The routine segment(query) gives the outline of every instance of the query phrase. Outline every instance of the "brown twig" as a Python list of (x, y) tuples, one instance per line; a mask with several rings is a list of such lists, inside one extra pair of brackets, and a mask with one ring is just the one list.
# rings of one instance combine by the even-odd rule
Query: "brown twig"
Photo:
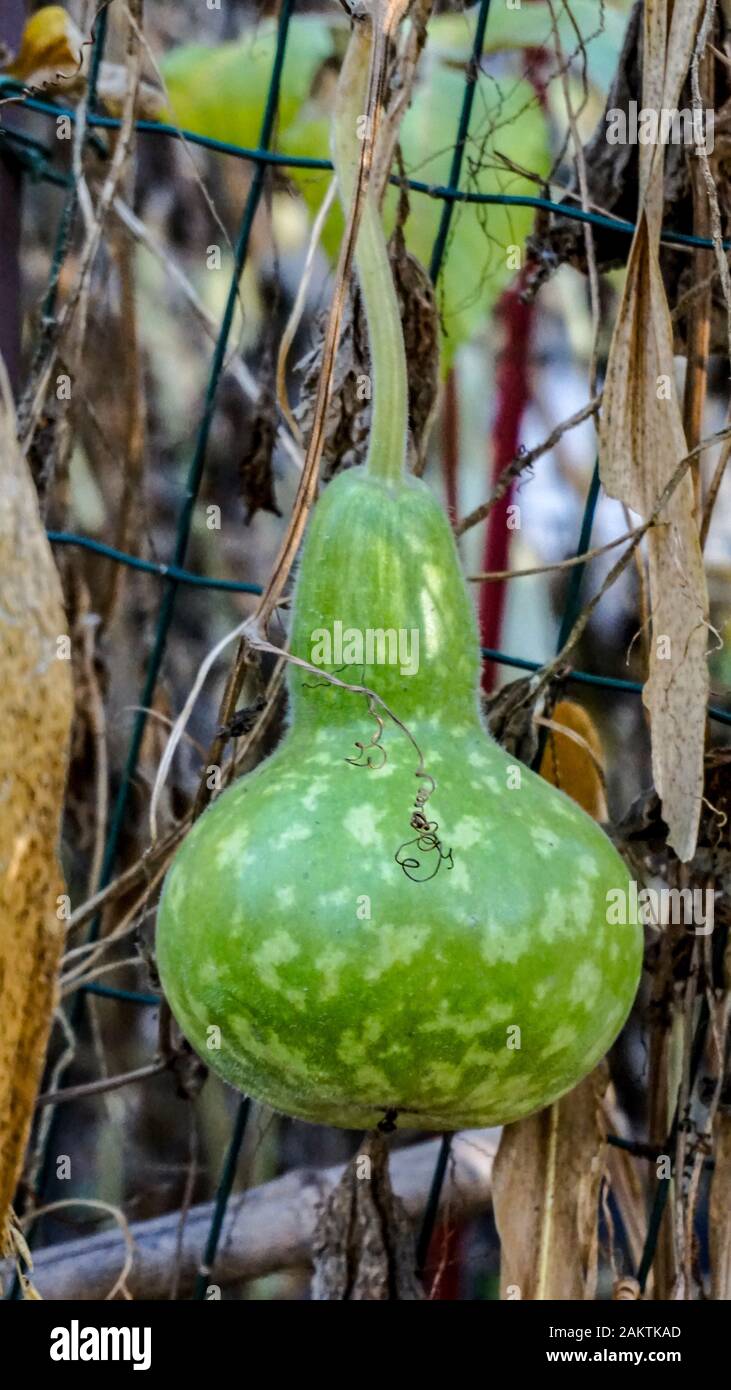
[(705, 548), (714, 509), (725, 471), (731, 455), (731, 439), (727, 439), (723, 446), (712, 478), (708, 488), (705, 500), (699, 535), (701, 549)]
[[(22, 440), (22, 452), (26, 455), (33, 440), (46, 397), (52, 372), (57, 359), (61, 337), (70, 328), (79, 306), (83, 304), (94, 262), (101, 242), (107, 215), (115, 197), (135, 135), (135, 114), (142, 70), (142, 48), (131, 25), (128, 40), (128, 85), (118, 133), (108, 171), (98, 199), (92, 211), (92, 220), (88, 226), (75, 283), (55, 322), (53, 336), (48, 347), (45, 360), (39, 372), (27, 414), (27, 421)], [(130, 11), (139, 23), (142, 17), (143, 0), (130, 0)]]
[(660, 494), (647, 520), (638, 527), (625, 552), (615, 564), (602, 585), (582, 610), (575, 622), (563, 646), (554, 659), (539, 671), (526, 694), (524, 702), (531, 701), (544, 689), (566, 664), (568, 656), (585, 630), (593, 613), (601, 600), (623, 572), (646, 533), (660, 521), (661, 514), (692, 463), (711, 442), (731, 437), (731, 425), (700, 442), (681, 459)]
[(503, 471), (497, 481), (490, 497), (457, 523), (454, 534), (458, 537), (484, 520), (501, 499), (508, 491), (514, 479), (530, 467), (544, 454), (552, 450), (566, 432), (574, 428), (596, 414), (601, 404), (601, 393), (555, 427), (544, 441), (530, 449), (521, 451)]
[(56, 1105), (97, 1095), (145, 1080), (166, 1070), (169, 1064), (167, 1059), (155, 1061), (135, 1070), (112, 1077), (41, 1093), (37, 1098), (36, 1107), (39, 1108), (50, 1105)]
[[(287, 1268), (307, 1266), (311, 1258), (312, 1244), (319, 1208), (342, 1176), (342, 1167), (319, 1169), (309, 1166), (242, 1193), (225, 1214), (216, 1268), (216, 1281), (222, 1288)], [(119, 1236), (114, 1230), (34, 1251), (34, 1276), (44, 1299), (103, 1298), (119, 1268)], [(494, 1132), (481, 1130), (455, 1136), (453, 1144), (454, 1166), (442, 1193), (442, 1211), (448, 1203), (451, 1217), (456, 1224), (488, 1208), (490, 1200), (492, 1168), (496, 1146)], [(177, 1246), (180, 1218), (177, 1211), (153, 1219), (134, 1223), (130, 1228), (135, 1247), (135, 1263), (129, 1282), (136, 1299), (164, 1299), (168, 1286), (170, 1265)], [(440, 1140), (434, 1140), (395, 1151), (390, 1160), (392, 1186), (414, 1222), (420, 1218), (428, 1200)], [(179, 1294), (184, 1296), (192, 1290), (214, 1207), (213, 1202), (192, 1207), (183, 1233)]]
[(604, 554), (621, 544), (631, 540), (636, 536), (637, 527), (609, 542), (566, 559), (560, 562), (518, 570), (508, 570), (484, 572), (469, 576), (469, 582), (491, 582), (530, 576), (564, 570), (586, 562)]

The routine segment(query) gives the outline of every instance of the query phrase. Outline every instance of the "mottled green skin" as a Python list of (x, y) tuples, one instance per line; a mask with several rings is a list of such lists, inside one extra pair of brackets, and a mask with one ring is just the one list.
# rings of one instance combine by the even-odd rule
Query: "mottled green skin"
[[(453, 854), (428, 881), (413, 882), (396, 861), (396, 851), (416, 834), (409, 824), (417, 787), (418, 756), (402, 730), (385, 720), (385, 765), (371, 769), (346, 762), (375, 730), (363, 697), (334, 688), (291, 666), (292, 727), (272, 757), (222, 795), (190, 832), (168, 873), (158, 922), (158, 957), (162, 980), (173, 1011), (191, 1043), (225, 1079), (273, 1107), (302, 1119), (350, 1127), (370, 1127), (396, 1109), (399, 1126), (442, 1129), (509, 1122), (546, 1105), (576, 1084), (607, 1051), (628, 1014), (637, 986), (642, 951), (639, 927), (606, 924), (606, 893), (629, 885), (627, 872), (609, 840), (575, 803), (521, 766), (521, 786), (512, 788), (516, 766), (485, 732), (477, 713), (478, 646), (471, 608), (445, 518), (426, 487), (410, 479), (391, 491), (359, 469), (334, 480), (315, 510), (303, 558), (293, 626), (292, 650), (309, 660), (311, 632), (340, 618), (346, 627), (420, 628), (420, 669), (410, 678), (387, 666), (337, 672), (340, 678), (374, 687), (409, 728), (437, 785), (425, 808), (444, 852)], [(220, 1051), (208, 1047), (212, 1028), (220, 1028)], [(438, 851), (420, 857), (429, 873)]]

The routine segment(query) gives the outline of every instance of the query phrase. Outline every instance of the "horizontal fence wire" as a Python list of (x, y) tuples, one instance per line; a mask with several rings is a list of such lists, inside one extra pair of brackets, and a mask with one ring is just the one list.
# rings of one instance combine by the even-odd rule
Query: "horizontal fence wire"
[[(557, 215), (629, 236), (637, 229), (634, 222), (537, 195), (524, 194), (490, 193), (461, 189), (454, 184), (442, 185), (392, 174), (390, 183), (428, 197), (453, 203), (524, 207), (551, 212)], [(142, 135), (161, 135), (262, 166), (315, 171), (333, 171), (331, 160), (276, 152), (266, 148), (242, 146), (168, 123), (142, 119), (135, 123), (136, 130)], [(53, 117), (63, 116), (75, 123), (76, 110), (30, 96), (23, 85), (14, 80), (0, 78), (0, 89), (16, 93), (20, 104), (31, 110)], [(53, 171), (48, 160), (48, 147), (27, 136), (25, 143), (36, 145), (32, 158), (35, 177), (49, 177), (54, 182), (68, 183), (68, 176)], [(713, 250), (716, 244), (713, 240), (670, 228), (662, 228), (661, 239), (665, 244)], [(116, 130), (121, 126), (118, 118), (89, 113), (86, 118), (87, 127)], [(724, 249), (731, 250), (731, 239), (722, 242)], [(45, 158), (47, 169), (42, 165)]]
[[(177, 583), (205, 590), (222, 591), (260, 596), (263, 590), (261, 585), (246, 581), (237, 581), (199, 575), (178, 566), (148, 561), (126, 553), (98, 540), (71, 532), (48, 531), (49, 540), (54, 544), (80, 547), (137, 571), (163, 579), (173, 578)], [(620, 693), (641, 694), (644, 688), (641, 682), (588, 672), (568, 667), (562, 678), (571, 683), (590, 686)], [(509, 667), (535, 673), (542, 669), (542, 663), (509, 654), (497, 649), (482, 647), (481, 652), (484, 659)], [(731, 711), (711, 704), (708, 708), (709, 717), (718, 723), (731, 725)], [(580, 572), (585, 567), (577, 565), (574, 572)], [(581, 547), (577, 553), (583, 553)]]
[[(93, 538), (63, 531), (48, 532), (52, 544), (80, 547), (130, 568), (165, 580), (167, 585), (141, 703), (147, 707), (159, 673), (179, 584), (206, 590), (258, 595), (263, 591), (258, 584), (202, 576), (183, 568), (192, 515), (205, 463), (206, 448), (235, 300), (237, 282), (247, 255), (250, 230), (268, 168), (332, 171), (331, 161), (286, 154), (270, 149), (289, 27), (295, 0), (283, 0), (279, 13), (276, 48), (258, 148), (243, 147), (164, 122), (138, 120), (135, 124), (139, 134), (164, 136), (253, 163), (257, 167), (242, 221), (229, 300), (215, 349), (203, 419), (179, 522), (173, 564), (158, 564), (128, 554)], [(444, 202), (430, 267), (433, 282), (437, 280), (443, 262), (455, 203), (528, 207), (630, 236), (636, 231), (632, 222), (539, 195), (470, 192), (458, 186), (491, 0), (481, 0), (471, 58), (466, 66), (465, 90), (449, 180), (446, 186), (393, 175), (392, 184)], [(9, 148), (31, 177), (62, 185), (72, 191), (62, 219), (52, 270), (52, 295), (69, 241), (75, 195), (73, 176), (53, 168), (53, 151), (36, 137), (0, 129), (0, 148)], [(194, 1297), (205, 1297), (246, 1128), (250, 1102), (244, 1096), (239, 1102), (228, 1149), (215, 1197), (213, 1215)], [(107, 844), (103, 880), (108, 882), (126, 809), (127, 794), (137, 761), (144, 717), (138, 715)], [(444, 1136), (419, 1241), (419, 1266), (424, 1269), (449, 1157), (449, 1138)], [(77, 120), (76, 110), (33, 96), (23, 84), (0, 77), (0, 90), (26, 107), (49, 117)], [(639, 682), (567, 669), (562, 680), (637, 695), (643, 690)], [(91, 982), (77, 991), (144, 1006), (160, 1006), (160, 996)], [(665, 1192), (656, 1201), (648, 1229), (641, 1271), (643, 1282), (651, 1265)], [(483, 646), (483, 658), (532, 673), (541, 669), (541, 664)], [(562, 619), (561, 632), (568, 632), (575, 616), (585, 565), (576, 569)], [(663, 229), (662, 241), (679, 246), (713, 248), (714, 241), (672, 229)], [(588, 494), (577, 554), (583, 553), (599, 493), (596, 472)], [(97, 19), (90, 90), (95, 86), (104, 43), (106, 8)], [(120, 120), (88, 109), (84, 119), (89, 130), (117, 130)], [(709, 707), (710, 718), (731, 725), (731, 711)], [(91, 132), (88, 137), (102, 155), (106, 153), (103, 142)]]

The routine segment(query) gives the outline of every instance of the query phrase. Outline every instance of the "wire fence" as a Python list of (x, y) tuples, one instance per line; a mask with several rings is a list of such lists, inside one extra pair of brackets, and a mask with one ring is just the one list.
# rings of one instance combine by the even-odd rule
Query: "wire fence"
[[(261, 586), (194, 574), (184, 567), (193, 518), (205, 469), (207, 450), (242, 274), (247, 263), (252, 227), (271, 168), (331, 170), (331, 161), (288, 155), (272, 148), (285, 57), (295, 0), (281, 0), (272, 68), (257, 147), (250, 148), (215, 139), (164, 122), (136, 120), (136, 132), (182, 140), (220, 154), (248, 161), (255, 166), (235, 244), (233, 269), (221, 324), (212, 355), (201, 418), (178, 515), (172, 556), (168, 564), (155, 564), (91, 538), (70, 532), (49, 531), (49, 538), (54, 545), (81, 547), (136, 570), (157, 576), (164, 585), (152, 646), (109, 827), (99, 885), (100, 892), (111, 882), (149, 710), (152, 705), (181, 586), (257, 595)], [(470, 60), (466, 65), (464, 94), (455, 135), (449, 182), (445, 187), (394, 175), (390, 182), (444, 203), (430, 262), (430, 277), (436, 286), (444, 262), (455, 203), (531, 207), (630, 236), (635, 223), (543, 196), (480, 193), (459, 188), (463, 159), (492, 0), (480, 0)], [(52, 320), (61, 269), (72, 238), (78, 197), (73, 176), (53, 167), (53, 150), (38, 138), (0, 128), (0, 148), (6, 144), (31, 176), (69, 189), (58, 226), (42, 322)], [(215, 1265), (218, 1243), (250, 1114), (249, 1098), (240, 1098), (214, 1201), (211, 1223), (193, 1297), (204, 1300)], [(96, 110), (96, 89), (107, 36), (107, 5), (101, 8), (95, 22), (83, 135), (103, 155), (106, 147), (92, 132), (119, 129), (121, 122)], [(418, 1243), (418, 1268), (425, 1268), (449, 1159), (450, 1136), (444, 1136)], [(78, 1025), (86, 993), (152, 1008), (160, 1006), (160, 996), (91, 982), (80, 986), (71, 1009), (71, 1022)], [(0, 90), (32, 111), (77, 122), (77, 110), (36, 97), (15, 81), (0, 78)], [(638, 1275), (643, 1289), (652, 1262), (670, 1182), (658, 1186)], [(560, 626), (559, 651), (577, 616), (586, 563), (578, 563), (573, 570)], [(567, 681), (639, 695), (640, 683), (571, 669), (564, 674)], [(596, 469), (586, 500), (576, 554), (582, 557), (589, 546), (599, 491)], [(540, 669), (540, 664), (487, 647), (482, 649), (483, 658), (530, 672)], [(671, 229), (662, 231), (665, 243), (689, 247), (713, 247), (713, 241)], [(699, 1059), (708, 1018), (699, 1019), (694, 1056)], [(709, 716), (724, 724), (731, 724), (731, 711), (711, 706)], [(89, 928), (89, 941), (98, 936), (102, 915), (98, 912)], [(610, 1141), (639, 1153), (642, 1147), (610, 1135)], [(45, 1151), (48, 1158), (53, 1126), (46, 1135)], [(41, 1170), (40, 1192), (47, 1176), (47, 1161)], [(666, 1151), (679, 1121), (676, 1113)], [(21, 1296), (17, 1280), (10, 1296)]]

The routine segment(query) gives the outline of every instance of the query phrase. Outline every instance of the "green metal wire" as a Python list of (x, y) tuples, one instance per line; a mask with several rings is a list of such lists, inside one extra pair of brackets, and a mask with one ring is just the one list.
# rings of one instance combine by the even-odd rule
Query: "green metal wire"
[(194, 1289), (194, 1301), (204, 1301), (214, 1265), (227, 1205), (232, 1189), (241, 1148), (245, 1134), (250, 1111), (250, 1099), (244, 1095), (239, 1102), (235, 1121), (215, 1199), (213, 1215), (207, 1238), (203, 1260), (198, 1273)]
[[(434, 184), (421, 180), (392, 175), (390, 184), (439, 200), (451, 203), (524, 207), (551, 212), (563, 217), (629, 236), (635, 232), (635, 223), (625, 219), (599, 213), (542, 196), (526, 194), (485, 193), (461, 189), (451, 182), (447, 185)], [(332, 171), (332, 161), (268, 150), (265, 146), (253, 147), (242, 146), (163, 122), (140, 120), (134, 124), (139, 134), (159, 135), (182, 140), (209, 150), (265, 166), (318, 171)], [(672, 229), (663, 228), (660, 239), (666, 244), (705, 249), (714, 249), (715, 243), (710, 239)], [(76, 110), (24, 95), (22, 104), (33, 110), (56, 117), (62, 115), (74, 122), (77, 116)], [(86, 117), (89, 128), (118, 129), (121, 121), (117, 118), (91, 114)], [(21, 94), (26, 90), (15, 80), (0, 78), (0, 89), (11, 89)], [(722, 242), (724, 249), (731, 250), (731, 239)]]
[(93, 994), (98, 996), (141, 1005), (159, 1007), (161, 1002), (160, 997), (152, 994), (118, 988), (95, 983), (91, 983), (81, 987), (83, 992)]
[[(202, 576), (182, 568), (143, 560), (92, 538), (70, 532), (48, 531), (48, 536), (53, 543), (80, 547), (136, 570), (163, 578), (174, 578), (177, 583), (205, 589), (261, 595), (263, 587), (251, 582), (227, 580)], [(624, 693), (641, 694), (644, 687), (640, 682), (581, 671), (571, 668), (564, 677), (568, 682), (588, 685)], [(498, 649), (481, 647), (483, 658), (503, 665), (534, 672), (541, 669), (541, 663), (508, 654)], [(708, 715), (719, 723), (731, 723), (731, 712), (714, 706), (709, 706)], [(582, 547), (586, 548), (584, 536), (590, 516), (586, 511), (577, 553), (583, 553)], [(593, 509), (592, 493), (596, 484), (593, 480), (589, 500)], [(585, 566), (575, 566), (576, 571), (582, 572)], [(566, 636), (575, 617), (576, 613), (568, 625)]]
[[(466, 72), (462, 105), (451, 164), (448, 187), (455, 190), (459, 188), (464, 154), (474, 102), (474, 100), (491, 0), (481, 0), (470, 59)], [(446, 248), (456, 198), (448, 197), (443, 207), (431, 257), (430, 268), (430, 280), (435, 286), (439, 276)]]
[(47, 531), (48, 538), (54, 544), (68, 545), (85, 549), (140, 572), (149, 573), (161, 578), (173, 579), (176, 583), (206, 589), (245, 593), (260, 595), (263, 587), (254, 583), (204, 577), (178, 566), (152, 562), (131, 555), (96, 539), (67, 532)]
[[(573, 566), (571, 573), (557, 643), (557, 651), (562, 649), (578, 616), (581, 587), (587, 562)], [(589, 549), (600, 488), (599, 464), (598, 459), (594, 468), (585, 506), (580, 533), (576, 550), (576, 556), (585, 554)]]

